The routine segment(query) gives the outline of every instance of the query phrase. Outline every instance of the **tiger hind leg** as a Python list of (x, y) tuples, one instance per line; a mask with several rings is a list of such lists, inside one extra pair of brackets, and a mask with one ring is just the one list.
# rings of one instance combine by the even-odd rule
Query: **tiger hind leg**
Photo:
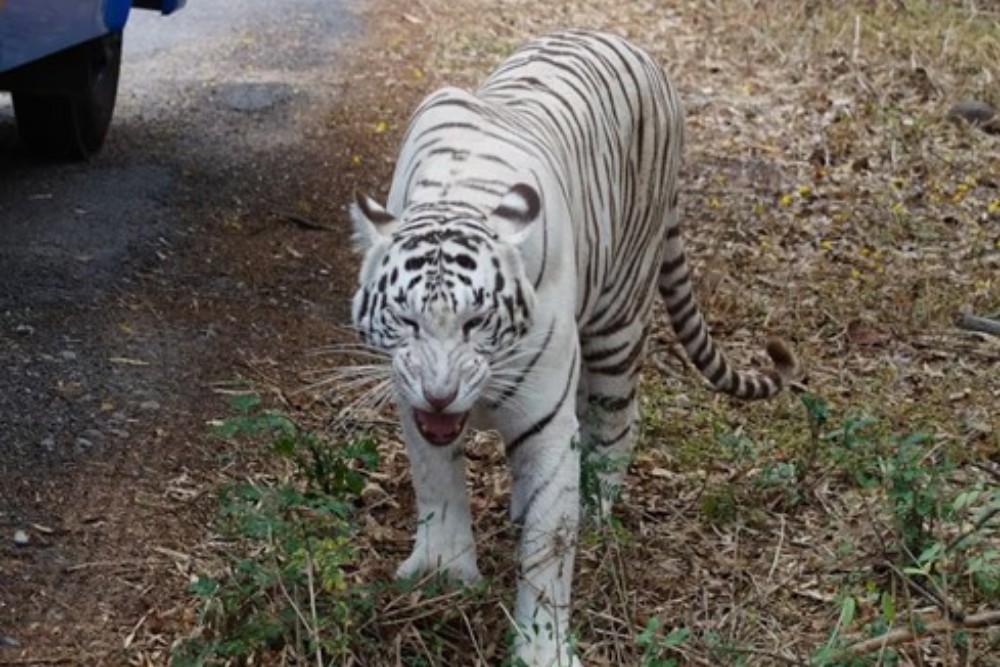
[[(579, 445), (582, 451), (581, 474), (581, 501), (586, 512), (593, 517), (602, 518), (609, 516), (613, 505), (620, 494), (621, 486), (640, 432), (640, 418), (638, 398), (639, 373), (645, 349), (645, 337), (640, 329), (627, 344), (610, 347), (590, 345), (591, 361), (585, 362), (581, 390), (578, 394), (578, 418), (581, 425)], [(616, 350), (615, 354), (608, 356), (608, 349)]]

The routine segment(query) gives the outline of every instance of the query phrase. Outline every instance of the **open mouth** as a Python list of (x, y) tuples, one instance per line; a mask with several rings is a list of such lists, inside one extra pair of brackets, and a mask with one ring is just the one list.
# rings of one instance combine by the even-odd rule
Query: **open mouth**
[(429, 412), (418, 409), (414, 409), (415, 422), (420, 433), (431, 444), (442, 446), (450, 444), (460, 436), (464, 429), (468, 415), (468, 412), (458, 414), (434, 412)]

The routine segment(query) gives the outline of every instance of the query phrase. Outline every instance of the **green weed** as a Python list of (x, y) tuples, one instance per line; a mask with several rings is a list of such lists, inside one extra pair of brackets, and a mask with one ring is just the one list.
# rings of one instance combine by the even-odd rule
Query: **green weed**
[(220, 573), (200, 575), (188, 590), (201, 601), (200, 630), (174, 648), (171, 664), (175, 667), (203, 667), (249, 661), (265, 653), (291, 653), (329, 662), (345, 655), (355, 640), (354, 631), (370, 610), (369, 596), (349, 581), (348, 573), (354, 561), (354, 502), (365, 482), (365, 473), (377, 464), (374, 440), (361, 437), (339, 447), (300, 427), (284, 414), (259, 409), (259, 398), (247, 395), (236, 402), (238, 414), (222, 423), (217, 433), (226, 438), (265, 435), (271, 438), (275, 452), (294, 461), (294, 477), (284, 482), (251, 481), (232, 485), (222, 491), (217, 526), (222, 538), (232, 544)]
[(656, 616), (650, 618), (642, 632), (636, 638), (636, 643), (642, 651), (639, 663), (641, 667), (675, 667), (680, 664), (677, 658), (671, 657), (670, 653), (676, 653), (676, 649), (690, 637), (690, 630), (686, 628), (676, 628), (664, 634), (661, 630), (661, 620)]
[[(886, 647), (875, 656), (860, 655), (848, 650), (847, 629), (855, 622), (859, 595), (875, 615), (862, 625), (862, 636), (882, 637), (901, 622), (912, 625), (921, 621), (900, 611), (900, 591), (906, 591), (902, 602), (912, 609), (911, 595), (918, 594), (938, 605), (946, 616), (961, 608), (960, 595), (967, 601), (995, 601), (1000, 585), (1000, 551), (996, 547), (996, 526), (992, 523), (1000, 511), (1000, 491), (977, 482), (965, 485), (953, 475), (957, 469), (945, 449), (926, 431), (900, 435), (889, 433), (877, 418), (860, 412), (848, 412), (838, 426), (821, 434), (819, 439), (828, 445), (826, 466), (841, 472), (846, 479), (864, 491), (885, 496), (891, 530), (884, 544), (885, 555), (896, 562), (891, 568), (896, 585), (885, 591), (870, 580), (861, 594), (846, 587), (840, 598), (838, 619), (827, 643), (813, 654), (811, 664), (827, 667), (859, 667), (865, 665), (898, 665), (900, 657), (891, 647)], [(824, 402), (812, 397), (802, 401), (817, 423), (829, 414)], [(952, 642), (960, 641), (961, 632), (952, 632)], [(843, 552), (845, 560), (853, 553)]]

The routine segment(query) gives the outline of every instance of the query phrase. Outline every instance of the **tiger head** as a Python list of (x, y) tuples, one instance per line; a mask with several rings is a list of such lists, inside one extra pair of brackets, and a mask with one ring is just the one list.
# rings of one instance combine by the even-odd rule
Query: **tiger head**
[(418, 430), (431, 445), (450, 445), (464, 432), (469, 414), (479, 398), (498, 394), (498, 368), (531, 329), (535, 306), (535, 295), (519, 248), (539, 220), (539, 194), (527, 184), (514, 185), (489, 214), (462, 202), (436, 202), (410, 205), (397, 217), (368, 197), (359, 195), (351, 211), (357, 248), (365, 253), (358, 288), (351, 305), (354, 326), (365, 343), (390, 353), (395, 390), (402, 409), (410, 409)]

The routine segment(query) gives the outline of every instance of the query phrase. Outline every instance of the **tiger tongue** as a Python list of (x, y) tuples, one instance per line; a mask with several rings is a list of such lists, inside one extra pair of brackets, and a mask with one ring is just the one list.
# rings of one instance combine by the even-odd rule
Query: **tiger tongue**
[(454, 441), (461, 433), (464, 427), (467, 413), (455, 414), (423, 411), (418, 409), (414, 409), (415, 420), (421, 435), (431, 443), (437, 445), (447, 445)]

